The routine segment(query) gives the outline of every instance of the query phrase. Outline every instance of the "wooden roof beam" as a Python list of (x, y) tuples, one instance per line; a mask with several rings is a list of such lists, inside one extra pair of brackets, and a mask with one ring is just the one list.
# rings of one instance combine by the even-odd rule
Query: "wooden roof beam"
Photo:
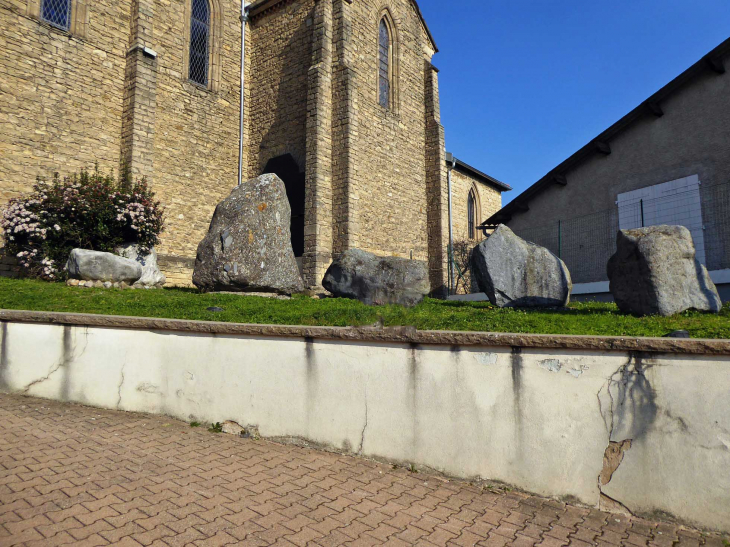
[(594, 144), (596, 151), (602, 154), (607, 155), (611, 154), (611, 149), (608, 143), (601, 141), (595, 140)]
[(657, 117), (660, 117), (664, 115), (664, 112), (660, 104), (656, 102), (647, 101), (644, 104), (649, 113), (650, 113)]
[(718, 74), (725, 74), (725, 67), (721, 60), (717, 58), (714, 58), (710, 56), (706, 56), (704, 59), (709, 68), (713, 71)]

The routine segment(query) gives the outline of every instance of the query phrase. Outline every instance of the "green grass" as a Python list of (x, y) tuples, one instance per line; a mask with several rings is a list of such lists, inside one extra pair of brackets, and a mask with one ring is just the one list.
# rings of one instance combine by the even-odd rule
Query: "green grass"
[[(371, 325), (381, 320), (385, 326), (413, 326), (421, 330), (488, 331), (494, 332), (631, 336), (662, 336), (674, 330), (685, 329), (695, 338), (730, 338), (730, 305), (726, 305), (719, 315), (687, 312), (671, 317), (636, 317), (620, 313), (614, 304), (598, 303), (574, 303), (566, 310), (497, 309), (486, 303), (446, 302), (429, 298), (411, 310), (398, 306), (368, 307), (356, 301), (335, 298), (319, 300), (297, 295), (292, 300), (278, 300), (259, 297), (224, 294), (202, 294), (190, 289), (138, 290), (92, 289), (69, 287), (63, 284), (0, 278), (0, 308), (101, 314), (267, 324), (338, 326), (356, 326)], [(221, 307), (223, 312), (208, 312), (207, 307)]]

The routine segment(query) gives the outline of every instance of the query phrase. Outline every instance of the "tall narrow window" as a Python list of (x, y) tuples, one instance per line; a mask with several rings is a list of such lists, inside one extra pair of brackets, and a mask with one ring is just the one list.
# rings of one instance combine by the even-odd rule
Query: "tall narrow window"
[(71, 0), (42, 0), (41, 11), (41, 19), (55, 27), (68, 31), (70, 27), (71, 17)]
[(191, 23), (189, 63), (189, 79), (193, 82), (203, 86), (208, 86), (209, 48), (210, 24), (210, 6), (208, 0), (191, 0), (192, 4), (191, 17)]
[(386, 108), (390, 108), (391, 96), (390, 68), (391, 62), (391, 39), (388, 26), (384, 18), (380, 21), (379, 34), (379, 101), (380, 105)]
[(468, 236), (471, 240), (476, 238), (476, 199), (473, 188), (469, 193), (468, 198), (467, 208), (468, 218)]

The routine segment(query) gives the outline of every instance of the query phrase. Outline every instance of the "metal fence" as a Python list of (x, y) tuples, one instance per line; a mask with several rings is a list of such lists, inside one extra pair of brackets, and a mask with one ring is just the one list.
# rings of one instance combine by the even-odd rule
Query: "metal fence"
[(616, 249), (616, 235), (619, 228), (626, 229), (662, 224), (683, 224), (691, 231), (697, 251), (697, 257), (710, 271), (730, 268), (730, 182), (712, 185), (700, 185), (699, 191), (681, 192), (653, 199), (639, 199), (618, 205), (612, 209), (553, 222), (542, 226), (513, 231), (522, 238), (547, 248), (561, 258), (567, 265), (574, 283), (607, 281), (606, 264)]

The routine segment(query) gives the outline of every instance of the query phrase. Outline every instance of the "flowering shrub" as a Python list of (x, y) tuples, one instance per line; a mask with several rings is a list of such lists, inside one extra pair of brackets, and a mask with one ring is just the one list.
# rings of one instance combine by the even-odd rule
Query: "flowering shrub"
[(54, 280), (65, 277), (63, 269), (71, 250), (77, 248), (111, 252), (119, 245), (126, 243), (138, 243), (143, 250), (149, 249), (157, 244), (164, 225), (164, 211), (144, 179), (133, 183), (124, 170), (118, 182), (110, 175), (101, 175), (97, 169), (93, 172), (84, 171), (61, 180), (57, 173), (51, 182), (38, 178), (30, 194), (12, 200), (2, 212), (0, 226), (4, 231), (6, 250), (17, 259), (28, 275)]

